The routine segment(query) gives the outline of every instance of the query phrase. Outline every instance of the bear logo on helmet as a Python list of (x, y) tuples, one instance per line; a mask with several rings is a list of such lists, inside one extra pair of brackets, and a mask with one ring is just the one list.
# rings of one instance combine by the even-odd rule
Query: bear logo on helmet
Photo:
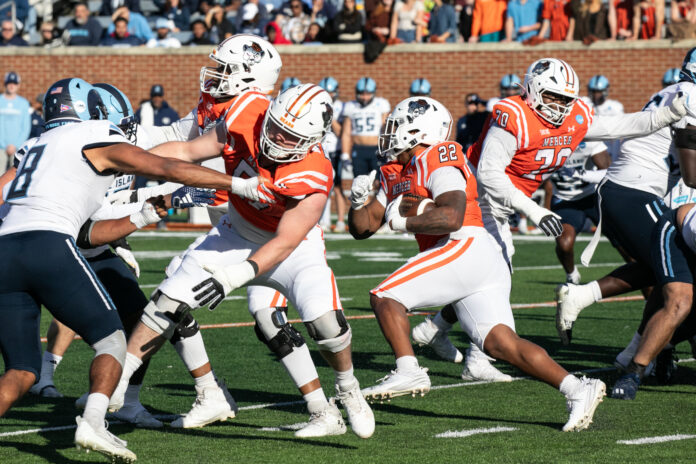
[(243, 45), (243, 58), (246, 65), (250, 67), (260, 62), (265, 54), (265, 53), (259, 44), (255, 42), (251, 42), (251, 45)]
[(532, 74), (536, 74), (537, 75), (542, 74), (542, 73), (550, 68), (550, 62), (548, 61), (542, 61), (537, 64), (532, 70)]
[(325, 107), (324, 111), (322, 113), (322, 117), (324, 124), (324, 129), (327, 130), (330, 126), (333, 119), (333, 108), (328, 103), (324, 103), (324, 107)]
[(409, 102), (408, 109), (408, 114), (413, 118), (423, 115), (430, 108), (430, 104), (424, 99), (420, 99)]

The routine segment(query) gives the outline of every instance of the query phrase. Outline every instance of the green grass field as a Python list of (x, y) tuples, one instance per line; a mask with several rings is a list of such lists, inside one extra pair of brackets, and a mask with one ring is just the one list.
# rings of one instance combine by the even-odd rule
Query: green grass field
[[(126, 441), (142, 463), (424, 463), (581, 463), (696, 462), (695, 439), (638, 445), (623, 444), (619, 441), (659, 436), (696, 434), (696, 372), (691, 361), (680, 363), (675, 384), (664, 387), (649, 378), (634, 402), (604, 399), (589, 430), (569, 434), (559, 431), (567, 418), (564, 399), (558, 391), (536, 381), (521, 378), (511, 383), (468, 384), (460, 379), (462, 366), (442, 361), (427, 347), (415, 347), (421, 365), (429, 368), (434, 389), (423, 398), (399, 397), (388, 403), (373, 405), (378, 428), (372, 438), (364, 441), (351, 434), (320, 439), (296, 439), (286, 427), (308, 419), (300, 396), (280, 365), (255, 336), (252, 326), (206, 329), (203, 334), (215, 372), (226, 381), (241, 410), (236, 419), (196, 430), (143, 430), (115, 423), (109, 428)], [(67, 397), (55, 401), (26, 395), (0, 422), (0, 463), (29, 463), (104, 462), (103, 456), (78, 452), (73, 446), (75, 399), (88, 389), (87, 371), (93, 352), (81, 341), (74, 342), (56, 373), (56, 385)], [(611, 362), (631, 337), (641, 319), (641, 301), (598, 303), (585, 310), (576, 325), (572, 346), (561, 346), (554, 327), (554, 307), (535, 305), (514, 310), (518, 333), (542, 346), (567, 369), (601, 377), (610, 388), (617, 376)], [(347, 317), (370, 315), (368, 291), (417, 250), (414, 240), (376, 238), (361, 242), (327, 237), (327, 257), (335, 273)], [(566, 277), (556, 260), (551, 241), (516, 241), (512, 304), (551, 302), (554, 286)], [(194, 400), (193, 381), (169, 344), (153, 358), (141, 396), (142, 402), (156, 414), (168, 415), (187, 412)], [(374, 318), (352, 320), (355, 371), (363, 387), (370, 385), (394, 368), (394, 360)], [(193, 239), (189, 236), (149, 235), (131, 239), (142, 269), (140, 281), (148, 295), (161, 280), (170, 255), (185, 248)], [(252, 321), (239, 290), (214, 312), (199, 310), (195, 315), (202, 325)], [(593, 268), (581, 269), (583, 282), (600, 277), (621, 260), (605, 241), (596, 252)], [(333, 395), (333, 374), (309, 342), (326, 393)], [(507, 430), (455, 438), (438, 438), (438, 434), (496, 428)], [(456, 327), (451, 336), (463, 352), (469, 339)], [(498, 368), (516, 377), (523, 377), (519, 371), (499, 361)], [(691, 358), (688, 343), (678, 347), (678, 356), (685, 360)], [(50, 319), (47, 313), (42, 321), (42, 336)], [(413, 316), (412, 325), (422, 321), (423, 315)], [(306, 335), (304, 325), (295, 326)]]

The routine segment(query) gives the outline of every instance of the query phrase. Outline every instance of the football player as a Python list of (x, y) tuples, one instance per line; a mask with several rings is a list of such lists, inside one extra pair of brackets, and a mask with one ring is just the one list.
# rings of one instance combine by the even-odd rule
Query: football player
[(281, 88), (280, 91), (281, 93), (286, 90), (292, 87), (296, 86), (301, 85), (301, 81), (296, 77), (286, 77), (281, 84)]
[(493, 108), (500, 100), (517, 95), (521, 95), (523, 92), (522, 82), (517, 74), (507, 74), (502, 77), (499, 85), (500, 93), (500, 98), (493, 97), (488, 100), (486, 104), (486, 111), (491, 112)]
[[(328, 92), (331, 96), (333, 100), (333, 119), (331, 127), (331, 131), (328, 131), (322, 143), (323, 150), (331, 157), (334, 174), (334, 187), (332, 191), (336, 204), (336, 209), (338, 217), (344, 217), (346, 213), (346, 200), (341, 187), (340, 176), (340, 146), (339, 139), (341, 132), (342, 117), (344, 102), (339, 99), (339, 82), (334, 78), (329, 76), (322, 79), (318, 85)], [(325, 232), (331, 231), (331, 220), (330, 216), (331, 204), (331, 195), (329, 195), (325, 209), (319, 224)]]
[[(354, 176), (368, 174), (377, 168), (377, 145), (380, 132), (386, 118), (390, 110), (389, 102), (381, 97), (376, 97), (377, 85), (371, 77), (362, 77), (357, 81), (355, 89), (356, 99), (345, 104), (343, 111), (343, 122), (341, 136), (341, 179), (345, 191), (350, 191), (350, 183)], [(336, 226), (336, 232), (345, 232), (345, 216), (339, 216)]]
[[(601, 115), (612, 116), (619, 115), (624, 113), (624, 107), (619, 101), (608, 98), (610, 84), (608, 79), (603, 75), (595, 75), (588, 81), (588, 96), (583, 99), (594, 111), (595, 115)], [(614, 160), (618, 155), (620, 144), (620, 140), (614, 140), (612, 141), (607, 141), (608, 151)]]
[[(380, 155), (389, 161), (380, 168), (380, 188), (375, 201), (350, 209), (349, 222), (352, 235), (360, 240), (372, 236), (385, 222), (393, 231), (414, 233), (421, 251), (370, 291), (370, 301), (382, 331), (396, 357), (396, 370), (382, 379), (378, 385), (362, 390), (366, 397), (381, 399), (407, 394), (425, 394), (432, 387), (426, 369), (419, 366), (409, 339), (408, 311), (451, 303), (459, 317), (460, 324), (477, 346), (497, 358), (506, 360), (527, 373), (559, 389), (568, 401), (570, 415), (563, 431), (583, 430), (589, 426), (596, 408), (604, 396), (605, 386), (599, 379), (576, 378), (552, 360), (544, 349), (516, 335), (509, 298), (510, 274), (500, 248), (484, 227), (477, 199), (477, 183), (460, 145), (448, 141), (453, 121), (447, 109), (436, 100), (426, 97), (408, 98), (398, 104), (387, 119), (384, 132), (380, 137)], [(414, 217), (403, 217), (398, 209), (407, 194), (434, 200), (434, 208)], [(356, 193), (355, 198), (365, 200), (367, 196)]]
[(431, 92), (431, 85), (427, 79), (423, 78), (419, 78), (414, 80), (413, 80), (410, 86), (409, 92), (411, 97), (420, 96), (430, 96)]
[[(360, 393), (359, 384), (353, 373), (350, 344), (351, 330), (343, 315), (334, 275), (326, 263), (322, 231), (317, 224), (332, 184), (332, 168), (319, 143), (331, 127), (333, 101), (327, 92), (312, 83), (283, 91), (271, 104), (258, 92), (248, 91), (241, 96), (262, 109), (257, 122), (246, 128), (233, 123), (234, 110), (228, 112), (227, 120), (208, 133), (190, 142), (171, 143), (155, 148), (156, 152), (198, 161), (224, 154), (228, 171), (248, 175), (248, 179), (233, 186), (228, 214), (194, 247), (187, 251), (180, 266), (159, 286), (129, 342), (124, 373), (118, 389), (122, 391), (130, 375), (161, 346), (160, 340), (171, 335), (177, 320), (193, 309), (203, 306), (216, 307), (231, 290), (250, 284), (248, 291), (251, 312), (261, 307), (252, 303), (259, 288), (268, 287), (276, 289), (293, 302), (322, 355), (335, 371), (337, 397), (346, 410), (353, 431), (362, 438), (370, 437), (374, 430), (374, 416)], [(257, 334), (287, 368), (306, 401), (311, 417), (308, 425), (296, 432), (298, 438), (343, 434), (346, 429), (340, 413), (334, 404), (327, 401), (304, 339), (288, 322), (282, 309), (270, 313), (264, 310), (254, 312)], [(121, 400), (117, 391), (111, 401), (117, 403)], [(230, 139), (236, 140), (233, 148), (228, 143)], [(259, 184), (259, 176), (268, 180)]]
[(106, 119), (106, 109), (96, 89), (82, 79), (72, 78), (55, 82), (46, 92), (44, 111), (46, 130), (26, 154), (17, 168), (17, 175), (7, 190), (0, 229), (0, 252), (4, 261), (0, 285), (0, 349), (3, 354), (6, 371), (0, 378), (0, 416), (4, 414), (14, 402), (27, 392), (38, 377), (41, 360), (40, 342), (37, 336), (41, 304), (79, 334), (96, 352), (90, 370), (90, 392), (83, 415), (77, 417), (76, 445), (128, 462), (137, 459), (125, 443), (106, 430), (104, 421), (109, 399), (118, 381), (125, 357), (125, 334), (111, 298), (90, 269), (75, 244), (80, 228), (99, 207), (117, 172), (124, 172), (209, 188), (226, 188), (231, 185), (232, 177), (185, 162), (157, 157), (132, 145), (120, 128)]
[(674, 84), (678, 83), (680, 79), (680, 72), (681, 72), (680, 68), (669, 68), (664, 74), (662, 78), (662, 88), (664, 88)]
[[(633, 137), (652, 132), (680, 120), (687, 110), (684, 105), (685, 97), (677, 98), (669, 104), (650, 111), (613, 116), (595, 116), (591, 108), (579, 99), (579, 80), (574, 70), (564, 61), (553, 58), (544, 58), (532, 63), (525, 75), (524, 88), (526, 94), (503, 99), (495, 105), (487, 126), (479, 139), (467, 152), (467, 156), (477, 170), (480, 192), (480, 202), (486, 229), (495, 237), (502, 249), (506, 260), (510, 265), (514, 249), (507, 217), (516, 212), (523, 214), (549, 236), (558, 236), (563, 232), (559, 215), (540, 206), (530, 198), (542, 182), (561, 167), (584, 138), (586, 141)], [(451, 307), (447, 307), (430, 321), (441, 331), (448, 331), (456, 319)]]

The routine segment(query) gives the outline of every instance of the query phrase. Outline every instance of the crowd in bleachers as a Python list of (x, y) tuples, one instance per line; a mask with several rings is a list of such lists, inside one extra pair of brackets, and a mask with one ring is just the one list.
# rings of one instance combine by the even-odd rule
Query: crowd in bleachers
[(2, 26), (0, 46), (22, 46), (57, 47), (61, 46), (164, 47), (179, 47), (183, 45), (210, 45), (236, 33), (251, 33), (265, 37), (275, 44), (367, 43), (388, 44), (418, 42), (496, 42), (517, 41), (532, 45), (546, 41), (581, 41), (586, 44), (601, 40), (629, 40), (696, 37), (696, 0), (674, 1), (667, 5), (663, 0), (308, 0), (89, 0), (14, 0), (0, 7)]

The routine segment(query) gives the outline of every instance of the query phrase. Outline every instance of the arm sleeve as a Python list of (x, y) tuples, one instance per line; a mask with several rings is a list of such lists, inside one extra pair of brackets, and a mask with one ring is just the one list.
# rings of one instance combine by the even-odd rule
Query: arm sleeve
[(494, 123), (489, 130), (484, 140), (477, 173), (477, 178), (484, 191), (497, 202), (526, 214), (539, 206), (515, 186), (506, 174), (505, 170), (512, 160), (517, 148), (517, 138)]
[(144, 133), (146, 142), (137, 145), (146, 150), (153, 147), (169, 141), (188, 141), (198, 136), (198, 127), (196, 121), (196, 111), (194, 110), (183, 118), (176, 121), (168, 126), (138, 126), (138, 137), (140, 140), (140, 134)]
[(444, 166), (433, 171), (430, 175), (426, 183), (426, 187), (432, 194), (433, 199), (444, 193), (452, 191), (461, 191), (466, 192), (467, 183), (466, 180), (459, 169), (453, 166)]
[(661, 128), (656, 124), (654, 116), (654, 111), (643, 111), (639, 112), (622, 114), (613, 116), (603, 116), (595, 115), (593, 120), (585, 137), (585, 140), (609, 140), (621, 138), (631, 138), (649, 134)]
[(383, 188), (381, 186), (375, 197), (375, 201), (379, 202), (382, 206), (386, 207), (387, 205), (387, 197), (385, 192)]
[(103, 220), (116, 219), (122, 218), (138, 212), (142, 209), (142, 203), (133, 203), (117, 205), (113, 205), (106, 200), (102, 206), (89, 218), (95, 222)]

